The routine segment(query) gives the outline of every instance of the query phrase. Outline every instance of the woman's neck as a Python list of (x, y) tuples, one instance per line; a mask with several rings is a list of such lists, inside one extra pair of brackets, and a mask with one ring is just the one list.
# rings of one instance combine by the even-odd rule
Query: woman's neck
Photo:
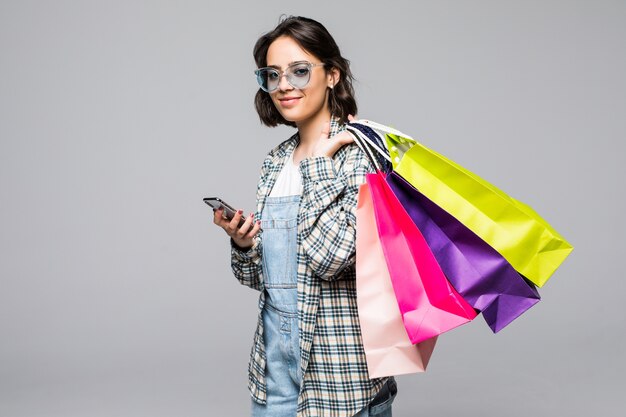
[(296, 124), (298, 128), (298, 134), (300, 137), (300, 146), (307, 148), (316, 144), (320, 137), (325, 123), (330, 121), (330, 112), (328, 109), (324, 109), (311, 118), (301, 122), (297, 122)]
[(299, 138), (299, 142), (298, 147), (300, 151), (296, 154), (300, 154), (303, 159), (310, 155), (321, 136), (322, 130), (324, 123), (329, 122), (331, 118), (330, 112), (326, 108), (311, 118), (297, 123)]

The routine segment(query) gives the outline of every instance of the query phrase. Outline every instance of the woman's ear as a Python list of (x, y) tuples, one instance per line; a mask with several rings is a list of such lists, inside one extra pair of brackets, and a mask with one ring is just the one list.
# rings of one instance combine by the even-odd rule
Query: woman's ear
[(334, 67), (330, 69), (330, 70), (327, 77), (328, 81), (328, 87), (333, 89), (335, 85), (339, 82), (340, 78), (340, 70)]

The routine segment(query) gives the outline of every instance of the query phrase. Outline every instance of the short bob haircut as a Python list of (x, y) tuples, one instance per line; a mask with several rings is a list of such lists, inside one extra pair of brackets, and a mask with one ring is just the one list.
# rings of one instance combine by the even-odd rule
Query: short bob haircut
[[(258, 68), (267, 67), (267, 52), (272, 42), (282, 36), (288, 36), (295, 40), (303, 49), (320, 59), (326, 71), (335, 68), (339, 70), (339, 81), (329, 93), (329, 108), (331, 115), (339, 118), (341, 123), (346, 123), (349, 115), (357, 115), (357, 107), (352, 84), (353, 79), (348, 60), (342, 57), (338, 46), (332, 36), (322, 24), (314, 20), (298, 16), (283, 16), (276, 28), (260, 37), (254, 46), (253, 55)], [(294, 122), (285, 120), (275, 106), (268, 93), (259, 88), (255, 96), (255, 107), (262, 123), (270, 127), (274, 127), (280, 124), (296, 126)]]

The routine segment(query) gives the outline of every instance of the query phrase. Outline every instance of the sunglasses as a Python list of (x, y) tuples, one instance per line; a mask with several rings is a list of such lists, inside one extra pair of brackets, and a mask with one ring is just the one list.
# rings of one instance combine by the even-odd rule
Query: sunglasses
[(288, 83), (294, 88), (301, 89), (307, 86), (310, 80), (312, 68), (318, 66), (323, 66), (324, 63), (315, 64), (305, 61), (297, 62), (291, 64), (282, 72), (275, 68), (271, 67), (260, 68), (255, 71), (257, 81), (262, 90), (269, 93), (276, 91), (279, 87), (282, 76), (285, 76)]

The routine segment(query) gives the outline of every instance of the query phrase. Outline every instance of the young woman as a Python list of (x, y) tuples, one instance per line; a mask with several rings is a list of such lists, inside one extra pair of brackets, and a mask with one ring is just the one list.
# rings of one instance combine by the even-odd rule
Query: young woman
[(245, 222), (238, 228), (244, 212), (240, 209), (232, 220), (223, 219), (221, 209), (215, 212), (214, 223), (223, 228), (231, 239), (233, 272), (241, 283), (260, 291), (260, 311), (249, 364), (249, 386), (252, 396), (252, 417), (323, 416), (344, 417), (391, 416), (391, 404), (397, 391), (393, 378), (369, 379), (357, 313), (355, 274), (355, 217), (358, 189), (373, 168), (344, 126), (357, 110), (348, 60), (342, 57), (334, 40), (321, 23), (302, 17), (287, 17), (276, 28), (258, 39), (253, 52), (258, 69), (256, 73), (260, 88), (255, 97), (256, 108), (262, 122), (269, 127), (284, 124), (297, 127), (296, 133), (269, 152), (262, 166), (257, 192), (257, 210), (246, 217)]

